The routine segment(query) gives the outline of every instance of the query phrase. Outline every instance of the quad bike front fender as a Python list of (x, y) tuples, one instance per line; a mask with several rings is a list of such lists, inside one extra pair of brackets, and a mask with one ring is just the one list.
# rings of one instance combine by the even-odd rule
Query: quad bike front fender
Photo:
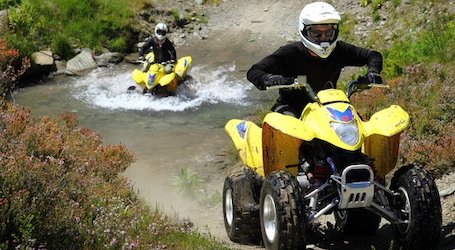
[(369, 121), (363, 123), (365, 130), (365, 137), (363, 148), (363, 152), (370, 158), (374, 160), (375, 173), (381, 178), (383, 178), (396, 167), (399, 151), (400, 134), (409, 125), (409, 116), (407, 112), (403, 110), (400, 106), (393, 105), (374, 114)]
[(252, 122), (243, 120), (232, 119), (225, 125), (225, 129), (231, 138), (240, 157), (243, 163), (244, 164), (252, 169), (260, 175), (264, 176), (263, 166), (262, 143), (262, 129)]
[(272, 173), (276, 171), (285, 170), (289, 172), (294, 175), (298, 174), (297, 173), (297, 168), (299, 161), (299, 148), (302, 142), (302, 140), (283, 132), (277, 128), (273, 127), (268, 123), (264, 123), (262, 130), (262, 137), (263, 153), (264, 157), (263, 162), (264, 176), (268, 176)]
[(142, 71), (138, 69), (134, 69), (132, 73), (132, 78), (134, 82), (142, 88), (146, 88), (145, 79), (147, 77), (147, 73), (143, 72)]
[(409, 116), (407, 112), (397, 105), (392, 105), (385, 109), (379, 111), (372, 115), (369, 121), (363, 123), (365, 131), (365, 137), (375, 134), (386, 136), (392, 136), (404, 130), (408, 126), (409, 122)]
[(294, 117), (288, 115), (284, 115), (276, 112), (271, 113), (267, 114), (264, 120), (264, 124), (268, 124), (270, 126), (283, 133), (296, 138), (307, 141), (310, 141), (314, 139), (316, 135), (312, 129), (308, 125), (302, 121)]
[(192, 63), (192, 57), (190, 56), (186, 56), (177, 60), (174, 69), (175, 74), (181, 78), (179, 79), (183, 79)]

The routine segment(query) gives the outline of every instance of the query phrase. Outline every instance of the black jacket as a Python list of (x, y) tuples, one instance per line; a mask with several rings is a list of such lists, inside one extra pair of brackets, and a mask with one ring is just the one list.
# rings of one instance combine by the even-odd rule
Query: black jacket
[(159, 63), (171, 60), (177, 60), (176, 51), (174, 46), (167, 37), (161, 47), (155, 37), (148, 39), (145, 43), (141, 48), (139, 52), (139, 56), (143, 56), (147, 54), (153, 50), (155, 58), (155, 63)]
[[(254, 84), (258, 89), (262, 90), (266, 89), (264, 83), (267, 74), (272, 74), (281, 75), (285, 77), (295, 77), (306, 74), (308, 83), (312, 86), (316, 93), (325, 88), (327, 81), (332, 82), (335, 86), (342, 69), (346, 66), (368, 66), (368, 72), (380, 73), (382, 69), (382, 55), (378, 52), (359, 47), (340, 41), (338, 41), (336, 46), (328, 58), (324, 59), (310, 55), (308, 49), (304, 46), (302, 42), (297, 42), (283, 46), (273, 53), (252, 66), (247, 73), (248, 80)], [(280, 89), (280, 96), (276, 103), (283, 104), (288, 104), (300, 113), (309, 100), (304, 89)]]

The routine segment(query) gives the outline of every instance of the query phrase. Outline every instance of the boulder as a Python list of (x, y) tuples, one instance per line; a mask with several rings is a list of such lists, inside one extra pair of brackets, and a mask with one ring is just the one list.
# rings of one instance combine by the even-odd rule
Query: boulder
[(93, 57), (91, 49), (85, 48), (81, 50), (81, 51), (78, 55), (68, 61), (66, 66), (66, 70), (68, 73), (77, 74), (77, 73), (91, 69), (97, 68), (98, 66)]
[(95, 60), (98, 66), (103, 67), (105, 67), (109, 65), (110, 64), (117, 64), (123, 61), (123, 56), (121, 53), (117, 52), (107, 52), (105, 53), (104, 53), (99, 56), (95, 56)]
[(28, 70), (30, 74), (36, 75), (39, 76), (46, 76), (48, 75), (56, 69), (55, 62), (54, 60), (52, 51), (45, 50), (41, 51), (32, 53), (31, 57), (32, 67)]

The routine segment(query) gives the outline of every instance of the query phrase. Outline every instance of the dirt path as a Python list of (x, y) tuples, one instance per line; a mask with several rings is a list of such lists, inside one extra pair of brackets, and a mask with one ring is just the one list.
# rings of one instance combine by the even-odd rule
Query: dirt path
[[(188, 53), (192, 55), (195, 62), (202, 62), (207, 65), (221, 65), (234, 62), (239, 74), (244, 74), (251, 65), (287, 42), (298, 40), (297, 25), (298, 16), (303, 6), (310, 1), (288, 0), (285, 5), (282, 1), (265, 0), (257, 0), (245, 1), (235, 0), (233, 1), (223, 1), (221, 5), (208, 11), (209, 24), (200, 31), (204, 34), (204, 40), (197, 37), (187, 39), (185, 45), (179, 48), (182, 53)], [(321, 221), (320, 231), (316, 234), (307, 249), (368, 249), (373, 245), (378, 249), (389, 249), (389, 239), (393, 238), (391, 228), (383, 219), (383, 225), (376, 236), (359, 238), (346, 238), (332, 229), (334, 223), (333, 218), (329, 217)], [(438, 249), (455, 249), (455, 195), (455, 185), (452, 181), (455, 177), (455, 172), (438, 180), (437, 184), (442, 196), (441, 200), (443, 205), (443, 226), (441, 243)], [(361, 15), (369, 10), (358, 6), (358, 0), (342, 0), (337, 2), (335, 7), (342, 13), (346, 12), (350, 14)], [(216, 221), (210, 226), (211, 234), (222, 240), (229, 241), (225, 235), (223, 223)], [(247, 249), (258, 248), (254, 246), (245, 246), (233, 245), (238, 248)], [(210, 212), (220, 213), (222, 208), (217, 208)], [(223, 218), (217, 215), (216, 218)]]

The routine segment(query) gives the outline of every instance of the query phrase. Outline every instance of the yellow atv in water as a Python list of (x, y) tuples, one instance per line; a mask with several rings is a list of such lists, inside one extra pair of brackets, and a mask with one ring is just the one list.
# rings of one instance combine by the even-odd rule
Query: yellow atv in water
[(364, 83), (357, 80), (348, 83), (347, 93), (337, 89), (325, 89), (316, 94), (305, 80), (298, 79), (294, 85), (278, 87), (305, 88), (312, 101), (304, 109), (300, 118), (273, 112), (266, 115), (261, 128), (249, 121), (233, 119), (226, 124), (225, 129), (233, 141), (245, 168), (231, 174), (225, 179), (223, 191), (223, 210), (225, 227), (230, 240), (241, 243), (263, 243), (267, 249), (305, 249), (309, 231), (313, 229), (315, 221), (322, 216), (333, 213), (337, 229), (347, 234), (375, 234), (383, 217), (391, 223), (397, 243), (407, 249), (430, 249), (435, 246), (440, 236), (442, 217), (440, 198), (433, 178), (426, 170), (413, 165), (402, 166), (394, 173), (388, 186), (385, 182), (385, 177), (397, 164), (400, 133), (408, 126), (409, 116), (400, 106), (393, 105), (372, 115), (368, 121), (363, 121), (348, 99), (353, 93), (382, 85)]
[[(155, 57), (153, 51), (147, 54), (143, 63), (142, 69), (135, 69), (132, 73), (132, 78), (141, 89), (142, 87), (143, 93), (151, 93), (152, 95), (165, 96), (174, 95), (179, 84), (184, 78), (192, 62), (191, 56), (186, 56), (179, 59), (176, 62), (172, 61), (160, 63), (155, 63)], [(130, 90), (134, 90), (136, 86), (132, 86), (127, 89)]]

